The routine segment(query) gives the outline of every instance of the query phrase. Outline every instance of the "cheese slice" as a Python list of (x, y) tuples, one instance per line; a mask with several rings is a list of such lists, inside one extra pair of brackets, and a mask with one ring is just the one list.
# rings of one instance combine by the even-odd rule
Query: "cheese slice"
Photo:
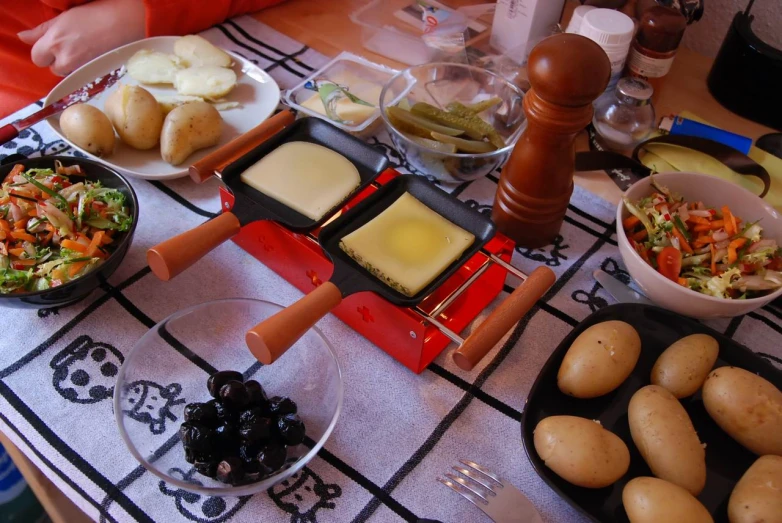
[(422, 203), (409, 193), (405, 193), (391, 205), (368, 223), (344, 237), (340, 243), (340, 248), (380, 280), (405, 295), (414, 296), (438, 276), (470, 247), (475, 239), (474, 235), (452, 223)]
[(336, 207), (360, 185), (360, 175), (355, 165), (342, 155), (326, 147), (313, 143), (296, 141), (283, 144), (243, 172), (240, 176), (242, 182), (293, 209), (314, 221), (318, 221), (328, 212)]

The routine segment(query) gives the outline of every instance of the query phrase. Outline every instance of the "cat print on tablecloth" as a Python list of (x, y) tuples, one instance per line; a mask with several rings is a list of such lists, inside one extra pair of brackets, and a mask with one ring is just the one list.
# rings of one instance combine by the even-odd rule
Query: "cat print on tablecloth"
[(53, 141), (47, 141), (36, 129), (30, 128), (22, 131), (18, 137), (0, 146), (0, 161), (12, 154), (21, 154), (25, 156), (70, 155), (82, 157), (86, 157), (84, 154), (74, 149), (65, 142), (52, 134)]
[[(95, 341), (87, 335), (81, 335), (54, 356), (50, 363), (53, 372), (52, 383), (56, 391), (68, 401), (79, 404), (92, 404), (112, 398), (118, 371), (124, 360), (122, 353), (110, 344)], [(175, 422), (177, 418), (172, 411), (173, 407), (185, 403), (185, 399), (178, 397), (182, 389), (181, 384), (175, 383), (165, 386), (147, 380), (140, 380), (127, 385), (122, 406), (123, 412), (130, 418), (147, 425), (153, 434), (162, 434), (166, 429), (167, 421)]]
[(278, 507), (291, 514), (291, 523), (317, 523), (317, 511), (323, 508), (334, 509), (336, 505), (332, 500), (340, 497), (342, 492), (340, 486), (335, 484), (327, 484), (308, 467), (304, 468), (284, 481), (268, 490), (268, 494)]
[[(178, 488), (172, 488), (164, 481), (159, 481), (159, 491), (167, 496), (173, 497), (178, 512), (188, 520), (200, 523), (222, 523), (230, 518), (247, 503), (251, 496), (235, 497), (217, 497), (205, 496)], [(200, 477), (193, 467), (186, 472), (178, 468), (172, 468), (167, 471), (170, 476), (195, 485), (204, 485), (196, 478)]]
[[(597, 294), (602, 287), (599, 283), (594, 282), (590, 291), (582, 290), (577, 290), (572, 293), (571, 298), (575, 301), (587, 305), (592, 313), (608, 305), (608, 301), (603, 297)], [(630, 284), (632, 280), (628, 272), (621, 268), (618, 262), (611, 257), (607, 257), (602, 263), (600, 267), (603, 271), (617, 279), (626, 285)]]

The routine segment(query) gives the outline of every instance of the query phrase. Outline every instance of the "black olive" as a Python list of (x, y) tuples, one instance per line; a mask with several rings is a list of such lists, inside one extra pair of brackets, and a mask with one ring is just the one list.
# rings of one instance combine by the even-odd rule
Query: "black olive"
[(220, 388), (220, 399), (225, 407), (235, 410), (239, 410), (246, 406), (249, 400), (249, 396), (243, 384), (239, 381), (229, 381)]
[(244, 383), (246, 389), (249, 395), (250, 399), (250, 405), (255, 406), (265, 406), (268, 402), (268, 398), (264, 390), (258, 381), (251, 380)]
[(235, 426), (230, 423), (223, 423), (215, 429), (215, 433), (214, 440), (215, 446), (223, 450), (228, 451), (238, 443), (238, 434)]
[(260, 419), (264, 417), (262, 411), (259, 407), (253, 407), (243, 411), (239, 414), (238, 421), (240, 425), (245, 425), (253, 423)]
[(220, 462), (217, 466), (216, 475), (216, 479), (225, 483), (234, 484), (240, 481), (244, 475), (242, 461), (237, 457), (231, 457), (227, 457)]
[(212, 402), (207, 403), (192, 403), (187, 405), (184, 410), (184, 420), (187, 422), (199, 423), (208, 426), (213, 427), (218, 423), (217, 410)]
[(239, 458), (246, 463), (249, 463), (255, 460), (259, 451), (260, 447), (256, 445), (243, 443), (238, 446), (238, 454)]
[(270, 444), (261, 449), (257, 456), (257, 460), (261, 468), (265, 475), (271, 475), (280, 469), (285, 463), (287, 452), (286, 448), (284, 446), (275, 444)]
[(246, 424), (240, 426), (239, 433), (241, 438), (248, 443), (258, 443), (269, 439), (271, 435), (272, 421), (268, 418), (257, 418), (254, 422)]
[(278, 419), (277, 424), (277, 430), (282, 440), (288, 445), (298, 445), (304, 441), (305, 433), (305, 427), (303, 422), (294, 414), (288, 414)]
[(195, 462), (194, 467), (200, 474), (213, 478), (216, 476), (218, 464), (217, 460), (209, 460), (207, 461), (199, 461)]
[(297, 404), (288, 398), (276, 396), (270, 399), (269, 402), (269, 410), (272, 415), (277, 416), (283, 416), (289, 414), (295, 414), (297, 411)]
[(218, 423), (231, 423), (235, 422), (236, 418), (235, 413), (230, 409), (226, 408), (220, 400), (214, 399), (206, 402), (214, 407), (217, 417)]
[(237, 381), (242, 382), (243, 378), (242, 374), (236, 371), (219, 371), (210, 376), (207, 381), (207, 387), (210, 395), (215, 398), (218, 398), (219, 392), (223, 385), (230, 381)]
[(179, 433), (184, 446), (196, 451), (203, 451), (210, 450), (213, 444), (214, 430), (204, 426), (187, 422), (182, 424)]
[(185, 459), (188, 463), (192, 464), (195, 463), (196, 459), (196, 451), (195, 451), (191, 448), (187, 447), (186, 446), (184, 450), (185, 452)]

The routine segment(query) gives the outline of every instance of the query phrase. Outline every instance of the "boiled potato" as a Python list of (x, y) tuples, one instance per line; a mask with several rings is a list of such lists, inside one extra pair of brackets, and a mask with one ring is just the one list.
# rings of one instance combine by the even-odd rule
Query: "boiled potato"
[(176, 73), (182, 68), (180, 59), (176, 56), (149, 50), (140, 50), (132, 56), (126, 65), (129, 75), (140, 83), (151, 84), (173, 84)]
[(170, 95), (163, 95), (161, 96), (157, 96), (156, 98), (164, 115), (170, 113), (175, 108), (186, 103), (199, 102), (197, 101), (204, 102), (203, 98), (196, 96)]
[(134, 148), (142, 150), (151, 149), (158, 144), (163, 123), (163, 117), (158, 103), (152, 94), (138, 86), (121, 85), (105, 100), (105, 112), (119, 135), (122, 141)]
[(685, 409), (671, 393), (662, 387), (655, 385), (649, 385), (638, 390), (631, 399), (628, 408), (628, 419), (632, 438), (637, 448), (655, 476), (680, 486), (697, 496), (703, 489), (706, 479), (705, 451), (696, 433), (693, 425)]
[(730, 523), (782, 523), (782, 456), (767, 455), (759, 458), (754, 463), (744, 474), (734, 488), (731, 494), (728, 505), (728, 516)]
[(172, 165), (179, 165), (195, 151), (215, 145), (219, 142), (222, 130), (222, 119), (218, 111), (211, 105), (205, 102), (192, 102), (181, 105), (172, 110), (166, 117), (161, 136), (161, 151), (163, 159)]
[(735, 367), (722, 367), (711, 372), (704, 383), (702, 393), (704, 406), (711, 417), (724, 431), (744, 447), (758, 455), (773, 454), (782, 456), (782, 392), (768, 381), (748, 371)]
[(657, 478), (649, 477), (637, 477), (628, 482), (625, 486), (622, 493), (622, 501), (629, 520), (634, 523), (713, 523), (713, 519), (706, 508), (691, 494), (686, 490), (679, 486)]
[(91, 105), (81, 103), (77, 103), (64, 110), (60, 117), (59, 123), (63, 133), (67, 139), (86, 151), (99, 157), (107, 156), (112, 153), (115, 145), (115, 133), (109, 118), (99, 109)]
[(638, 360), (641, 348), (640, 338), (636, 330), (630, 325), (621, 321), (607, 321), (589, 327), (577, 337), (567, 352), (559, 369), (557, 379), (559, 388), (563, 393), (579, 398), (592, 398), (604, 395), (616, 389), (630, 375)]
[(230, 56), (222, 50), (216, 47), (202, 37), (197, 35), (189, 35), (179, 38), (174, 45), (174, 53), (183, 60), (190, 66), (209, 66), (228, 67), (232, 64), (232, 60)]
[(717, 360), (719, 349), (719, 343), (712, 337), (705, 334), (695, 334), (678, 340), (665, 350), (656, 361), (651, 373), (651, 383), (666, 388), (677, 398), (683, 398), (694, 394), (702, 385)]
[(587, 488), (602, 488), (615, 482), (627, 472), (630, 461), (629, 450), (623, 441), (616, 435), (602, 427), (598, 422), (584, 418), (572, 416), (551, 416), (540, 421), (534, 431), (534, 446), (539, 456), (551, 470), (570, 483)]
[(174, 85), (179, 95), (196, 96), (211, 99), (216, 99), (226, 95), (236, 86), (237, 78), (233, 70), (215, 66), (200, 66), (186, 69), (180, 71), (175, 75)]

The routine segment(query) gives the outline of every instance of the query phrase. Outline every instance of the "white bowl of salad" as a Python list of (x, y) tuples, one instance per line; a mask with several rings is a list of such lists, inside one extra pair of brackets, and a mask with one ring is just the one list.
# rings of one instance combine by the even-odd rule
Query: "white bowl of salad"
[(752, 193), (727, 181), (703, 174), (678, 172), (658, 174), (638, 181), (626, 191), (617, 209), (617, 233), (620, 252), (630, 274), (644, 292), (655, 304), (684, 315), (702, 319), (739, 316), (764, 306), (782, 295), (782, 216), (774, 208)]

